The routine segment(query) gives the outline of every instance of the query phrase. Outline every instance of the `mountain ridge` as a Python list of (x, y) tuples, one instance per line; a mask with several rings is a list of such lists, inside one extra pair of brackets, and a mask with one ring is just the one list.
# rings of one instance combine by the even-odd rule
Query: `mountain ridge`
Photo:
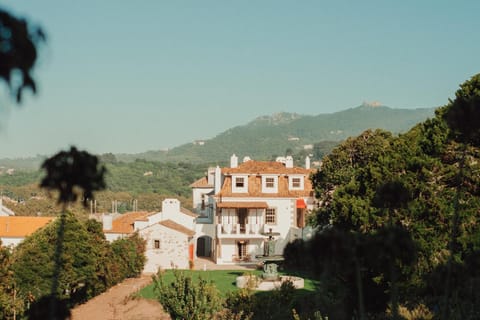
[[(367, 129), (384, 129), (397, 134), (408, 130), (418, 123), (434, 115), (435, 108), (400, 109), (379, 105), (365, 104), (333, 113), (321, 114), (314, 116), (295, 113), (281, 112), (258, 117), (246, 124), (233, 127), (222, 132), (210, 139), (200, 140), (178, 146), (167, 151), (159, 152), (155, 151), (134, 155), (149, 160), (199, 162), (214, 162), (225, 161), (234, 153), (243, 156), (247, 155), (255, 159), (273, 159), (277, 156), (284, 155), (288, 149), (295, 153), (300, 152), (319, 142), (332, 141), (342, 141), (348, 137), (357, 135)], [(124, 157), (120, 156), (120, 160), (127, 161), (135, 160), (131, 156)]]
[[(198, 140), (175, 147), (169, 150), (154, 150), (133, 154), (121, 153), (115, 155), (118, 160), (127, 162), (139, 159), (168, 162), (217, 163), (228, 160), (232, 153), (243, 156), (247, 155), (255, 159), (273, 159), (277, 156), (284, 155), (288, 151), (295, 153), (310, 153), (314, 146), (321, 142), (328, 142), (329, 147), (325, 151), (332, 147), (332, 142), (339, 142), (351, 136), (355, 136), (367, 129), (384, 129), (397, 134), (408, 130), (416, 124), (434, 115), (435, 108), (416, 108), (412, 109), (387, 107), (377, 102), (364, 102), (359, 106), (332, 113), (326, 113), (315, 115), (304, 115), (296, 113), (281, 112), (260, 116), (245, 124), (230, 128), (209, 139)], [(31, 169), (39, 167), (45, 156), (37, 156), (32, 158), (12, 159), (0, 159), (0, 166)], [(20, 166), (14, 164), (19, 162)]]

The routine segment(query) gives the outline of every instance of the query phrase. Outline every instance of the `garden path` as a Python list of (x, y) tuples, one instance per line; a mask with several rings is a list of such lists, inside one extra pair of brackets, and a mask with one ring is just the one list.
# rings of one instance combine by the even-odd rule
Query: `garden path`
[(157, 301), (140, 298), (131, 298), (135, 293), (145, 286), (149, 284), (152, 280), (150, 276), (143, 276), (139, 278), (133, 278), (127, 279), (123, 282), (111, 288), (104, 293), (90, 300), (85, 304), (78, 306), (72, 310), (72, 320), (93, 320), (97, 319), (114, 320), (171, 320), (170, 316), (164, 311), (161, 305)]

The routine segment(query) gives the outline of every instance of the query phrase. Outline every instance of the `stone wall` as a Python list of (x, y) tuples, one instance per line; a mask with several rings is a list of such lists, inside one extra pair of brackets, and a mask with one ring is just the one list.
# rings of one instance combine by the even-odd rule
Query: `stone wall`
[[(164, 269), (169, 269), (173, 268), (185, 269), (189, 269), (188, 252), (189, 241), (187, 235), (178, 231), (171, 229), (159, 224), (155, 224), (140, 231), (140, 235), (147, 241), (146, 246), (146, 253), (147, 261), (143, 273), (153, 273), (157, 272), (159, 268)], [(158, 241), (159, 248), (155, 248), (156, 241)]]

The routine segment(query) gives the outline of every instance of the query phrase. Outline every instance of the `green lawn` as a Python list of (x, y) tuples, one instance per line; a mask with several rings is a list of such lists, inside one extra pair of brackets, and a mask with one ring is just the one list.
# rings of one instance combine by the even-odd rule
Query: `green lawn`
[[(263, 271), (259, 270), (246, 271), (244, 270), (209, 270), (205, 271), (197, 270), (185, 270), (184, 273), (191, 276), (194, 280), (198, 280), (199, 276), (208, 281), (212, 281), (220, 292), (220, 293), (224, 298), (228, 292), (238, 290), (235, 283), (237, 277), (247, 273), (252, 273), (259, 276)], [(318, 282), (310, 278), (304, 274), (300, 274), (293, 272), (287, 272), (288, 274), (303, 277), (305, 280), (305, 288), (301, 290), (303, 294), (315, 291), (316, 286)], [(152, 284), (140, 290), (140, 296), (150, 299), (156, 299), (153, 290), (154, 285)], [(164, 277), (165, 281), (173, 281), (173, 272), (169, 270), (165, 272)], [(284, 274), (284, 271), (279, 273)]]

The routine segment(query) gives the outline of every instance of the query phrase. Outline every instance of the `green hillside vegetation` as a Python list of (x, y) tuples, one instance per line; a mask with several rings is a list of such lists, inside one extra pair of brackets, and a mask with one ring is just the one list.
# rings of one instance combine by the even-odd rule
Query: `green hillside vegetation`
[(3, 171), (2, 168), (3, 166), (3, 169), (8, 168), (12, 168), (24, 170), (35, 170), (40, 167), (42, 163), (47, 157), (45, 156), (38, 155), (34, 157), (18, 158), (6, 158), (0, 159), (0, 172)]
[[(161, 201), (167, 197), (178, 198), (186, 208), (191, 207), (191, 193), (190, 184), (205, 174), (208, 164), (191, 164), (183, 162), (177, 164), (138, 160), (130, 163), (118, 162), (110, 155), (105, 155), (100, 157), (109, 163), (104, 162), (107, 169), (106, 179), (107, 187), (105, 191), (98, 192), (96, 196), (96, 212), (110, 212), (112, 207), (112, 201), (116, 199), (119, 212), (129, 211), (133, 209), (133, 199), (137, 200), (139, 210), (156, 211), (161, 209)], [(11, 175), (0, 175), (0, 192), (14, 201), (4, 203), (19, 215), (54, 215), (60, 211), (60, 207), (55, 204), (54, 196), (37, 187), (44, 173), (38, 170), (31, 170), (25, 171), (17, 170)], [(90, 212), (90, 207), (84, 208), (80, 204), (72, 205), (71, 210), (76, 213), (83, 214)]]

